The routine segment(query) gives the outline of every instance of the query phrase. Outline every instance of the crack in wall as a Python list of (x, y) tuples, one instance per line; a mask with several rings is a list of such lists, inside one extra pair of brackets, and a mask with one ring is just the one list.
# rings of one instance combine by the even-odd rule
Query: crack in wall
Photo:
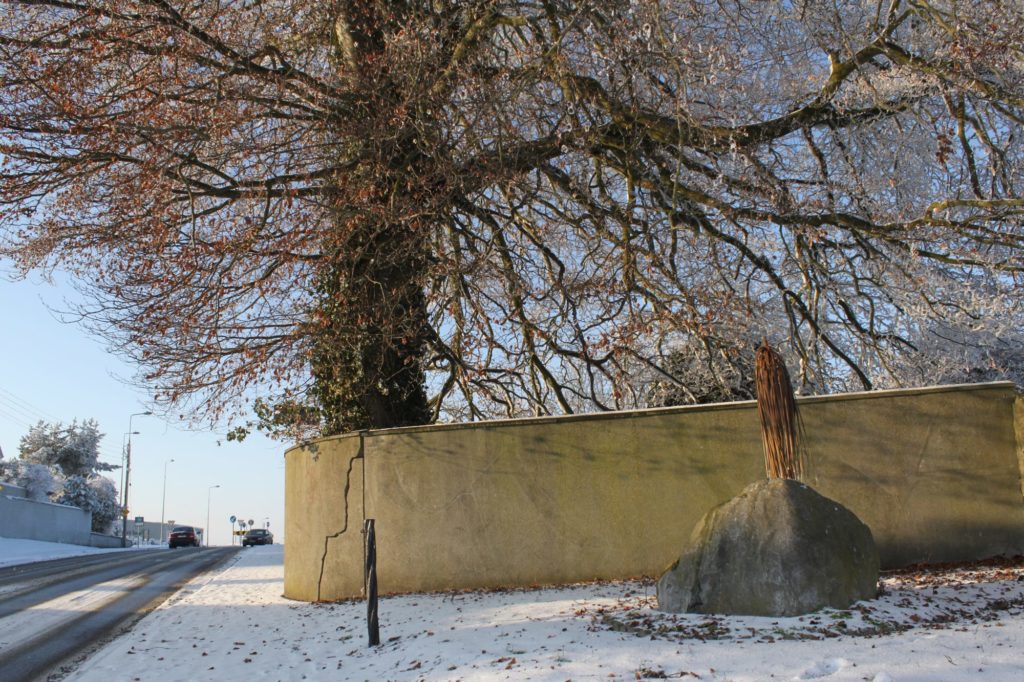
[[(363, 434), (359, 433), (359, 446), (357, 454), (350, 458), (346, 473), (346, 481), (343, 495), (344, 501), (344, 525), (339, 531), (325, 536), (323, 553), (321, 559), (321, 564), (317, 584), (317, 602), (321, 602), (321, 595), (322, 581), (324, 577), (325, 567), (330, 540), (337, 538), (347, 532), (349, 524), (349, 495), (351, 487), (351, 476), (354, 466), (354, 462), (358, 459), (364, 459)], [(365, 469), (364, 471), (363, 498), (365, 517)]]
[(1019, 482), (1019, 487), (1022, 497), (1024, 497), (1024, 390), (1018, 389), (1017, 388), (1011, 411), (1014, 426), (1015, 440), (1015, 445), (1020, 475)]

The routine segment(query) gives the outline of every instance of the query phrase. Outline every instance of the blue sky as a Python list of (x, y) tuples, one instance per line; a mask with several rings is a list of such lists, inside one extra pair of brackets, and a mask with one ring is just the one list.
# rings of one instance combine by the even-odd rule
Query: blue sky
[[(19, 438), (38, 420), (67, 422), (95, 418), (105, 436), (100, 447), (102, 461), (120, 465), (123, 436), (129, 429), (129, 415), (147, 410), (146, 395), (126, 381), (133, 376), (133, 368), (106, 350), (102, 341), (86, 334), (79, 326), (61, 322), (50, 309), (64, 309), (63, 300), (75, 297), (71, 289), (46, 283), (37, 277), (11, 282), (9, 267), (0, 262), (0, 446), (6, 459), (17, 458)], [(267, 517), (277, 540), (283, 540), (284, 452), (286, 445), (254, 434), (240, 444), (226, 441), (222, 432), (186, 430), (179, 423), (156, 416), (132, 417), (132, 458), (130, 514), (151, 521), (160, 521), (165, 462), (175, 460), (166, 466), (166, 519), (205, 527), (209, 498), (211, 544), (230, 543), (230, 515), (263, 523)], [(120, 475), (117, 470), (109, 475), (117, 481)]]

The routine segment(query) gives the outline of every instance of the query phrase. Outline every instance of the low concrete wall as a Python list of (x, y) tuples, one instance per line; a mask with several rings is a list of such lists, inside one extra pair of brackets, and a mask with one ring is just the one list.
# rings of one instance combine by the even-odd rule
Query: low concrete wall
[(4, 483), (4, 491), (0, 491), (0, 536), (5, 537), (85, 545), (91, 545), (91, 513), (77, 507), (34, 501), (16, 493), (12, 495), (5, 494), (9, 484)]
[[(552, 584), (583, 580), (660, 574), (677, 556), (699, 517), (764, 475), (756, 403), (748, 402), (655, 410), (373, 431), (313, 442), (286, 452), (286, 508), (285, 595), (300, 600), (328, 600), (358, 596), (362, 587), (362, 519), (376, 518), (379, 586), (382, 593), (507, 585)], [(810, 397), (800, 400), (811, 467), (808, 483), (855, 511), (872, 529), (886, 567), (1024, 552), (1024, 500), (1021, 486), (1022, 458), (1015, 430), (1022, 429), (1021, 407), (1012, 383)]]
[(98, 533), (90, 533), (88, 546), (100, 548), (114, 548), (123, 546), (120, 536), (116, 536)]

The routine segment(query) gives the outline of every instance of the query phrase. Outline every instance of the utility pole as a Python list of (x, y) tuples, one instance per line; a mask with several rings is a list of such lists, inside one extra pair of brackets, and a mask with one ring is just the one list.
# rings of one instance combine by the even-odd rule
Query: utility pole
[(163, 544), (165, 537), (165, 525), (164, 521), (165, 517), (166, 488), (167, 478), (167, 467), (169, 463), (173, 463), (175, 461), (173, 458), (165, 461), (163, 484), (161, 515), (161, 532), (160, 543)]
[(122, 514), (122, 548), (127, 547), (127, 520), (129, 513), (128, 505), (130, 481), (131, 455), (132, 420), (134, 416), (144, 416), (153, 414), (149, 411), (130, 414), (129, 422), (128, 439), (126, 449), (124, 476), (124, 482)]
[(208, 501), (207, 516), (206, 527), (204, 530), (204, 537), (205, 545), (209, 548), (210, 518), (210, 502), (213, 489), (221, 487), (218, 483), (217, 485), (208, 486)]

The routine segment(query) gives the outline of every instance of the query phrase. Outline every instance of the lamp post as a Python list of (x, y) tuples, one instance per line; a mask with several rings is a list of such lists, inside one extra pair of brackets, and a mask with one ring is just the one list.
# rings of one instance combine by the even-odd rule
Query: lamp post
[(162, 502), (161, 511), (161, 536), (160, 540), (161, 544), (164, 542), (165, 532), (164, 524), (165, 514), (166, 491), (167, 473), (167, 465), (175, 461), (173, 458), (165, 461), (163, 484)]
[(207, 514), (206, 527), (204, 531), (205, 541), (206, 546), (209, 547), (210, 519), (210, 501), (213, 489), (220, 487), (219, 483), (218, 485), (209, 486), (208, 491), (208, 505)]
[(134, 413), (130, 415), (127, 443), (125, 454), (124, 481), (123, 482), (123, 501), (122, 514), (123, 518), (122, 529), (122, 547), (127, 547), (127, 518), (129, 513), (128, 506), (128, 501), (130, 482), (131, 450), (132, 420), (134, 416), (143, 416), (152, 415), (151, 410), (138, 413)]

